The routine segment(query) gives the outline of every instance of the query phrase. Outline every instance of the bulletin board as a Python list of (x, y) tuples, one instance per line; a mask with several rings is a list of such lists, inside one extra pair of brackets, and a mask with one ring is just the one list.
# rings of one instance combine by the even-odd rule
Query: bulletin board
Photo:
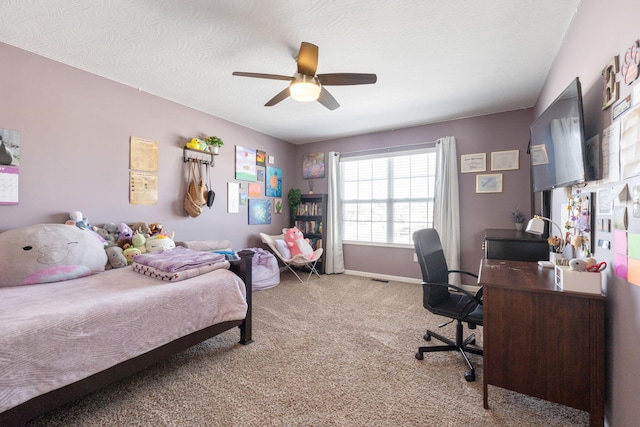
[(130, 141), (130, 160), (129, 183), (129, 203), (135, 205), (155, 205), (158, 201), (158, 142), (147, 139), (131, 136)]

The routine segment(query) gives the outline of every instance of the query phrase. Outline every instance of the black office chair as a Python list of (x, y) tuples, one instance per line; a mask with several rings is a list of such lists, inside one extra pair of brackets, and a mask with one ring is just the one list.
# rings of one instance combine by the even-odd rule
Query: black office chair
[(454, 321), (457, 322), (455, 342), (428, 329), (424, 337), (427, 342), (433, 337), (447, 345), (420, 347), (415, 356), (418, 360), (423, 360), (425, 352), (450, 351), (455, 350), (461, 353), (469, 369), (464, 375), (465, 381), (475, 381), (475, 369), (466, 353), (483, 354), (482, 348), (468, 346), (475, 345), (475, 333), (463, 340), (463, 322), (468, 323), (469, 329), (475, 329), (477, 325), (483, 325), (482, 298), (482, 287), (474, 295), (461, 287), (449, 284), (449, 273), (455, 273), (479, 277), (475, 274), (460, 270), (449, 270), (446, 261), (439, 236), (435, 229), (424, 229), (416, 231), (413, 235), (414, 246), (423, 275), (423, 304), (426, 309), (435, 314), (453, 319), (437, 326), (442, 327)]

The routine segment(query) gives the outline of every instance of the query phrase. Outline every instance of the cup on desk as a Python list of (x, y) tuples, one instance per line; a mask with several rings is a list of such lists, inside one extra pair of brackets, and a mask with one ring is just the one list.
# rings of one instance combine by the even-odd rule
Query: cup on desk
[(549, 261), (553, 263), (555, 265), (563, 265), (564, 261), (559, 261), (565, 259), (564, 254), (551, 251), (549, 254)]

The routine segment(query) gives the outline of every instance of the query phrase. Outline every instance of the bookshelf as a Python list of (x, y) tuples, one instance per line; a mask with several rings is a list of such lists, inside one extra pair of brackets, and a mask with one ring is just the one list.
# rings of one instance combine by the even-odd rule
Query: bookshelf
[(327, 211), (327, 194), (303, 194), (302, 198), (292, 225), (301, 230), (305, 238), (309, 239), (311, 247), (315, 250), (322, 247), (325, 252), (316, 265), (318, 272), (324, 274), (324, 261), (326, 256), (325, 237), (325, 231)]

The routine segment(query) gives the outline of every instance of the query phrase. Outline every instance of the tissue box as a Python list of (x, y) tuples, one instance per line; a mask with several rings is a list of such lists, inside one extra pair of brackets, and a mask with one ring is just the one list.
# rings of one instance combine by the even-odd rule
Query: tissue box
[(601, 294), (601, 272), (587, 272), (571, 271), (568, 266), (563, 266), (555, 265), (555, 282), (557, 286), (565, 291), (582, 292), (586, 293)]

